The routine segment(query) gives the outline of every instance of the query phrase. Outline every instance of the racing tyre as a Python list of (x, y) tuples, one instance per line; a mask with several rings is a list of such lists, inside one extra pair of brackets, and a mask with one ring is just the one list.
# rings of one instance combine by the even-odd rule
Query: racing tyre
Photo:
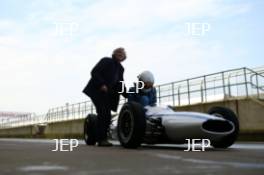
[(216, 148), (227, 148), (233, 144), (236, 140), (238, 136), (239, 130), (239, 123), (236, 114), (231, 110), (227, 108), (223, 107), (212, 107), (208, 112), (209, 114), (214, 115), (218, 117), (221, 117), (231, 122), (232, 122), (235, 127), (234, 131), (230, 134), (222, 138), (221, 140), (217, 141), (212, 141), (212, 146)]
[(96, 144), (97, 122), (97, 116), (93, 114), (89, 114), (85, 119), (84, 126), (84, 139), (86, 144), (89, 145), (94, 145)]
[(119, 115), (118, 120), (117, 132), (119, 140), (122, 146), (126, 148), (136, 148), (140, 146), (143, 140), (143, 138), (145, 134), (146, 123), (145, 114), (144, 108), (138, 103), (134, 102), (129, 102), (124, 104), (121, 110)]

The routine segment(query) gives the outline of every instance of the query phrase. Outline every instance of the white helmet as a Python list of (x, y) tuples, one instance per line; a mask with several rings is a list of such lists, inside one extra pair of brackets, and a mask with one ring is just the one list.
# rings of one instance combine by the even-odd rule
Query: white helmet
[(149, 71), (143, 71), (142, 73), (138, 75), (138, 79), (144, 82), (148, 82), (154, 84), (154, 78), (153, 74)]

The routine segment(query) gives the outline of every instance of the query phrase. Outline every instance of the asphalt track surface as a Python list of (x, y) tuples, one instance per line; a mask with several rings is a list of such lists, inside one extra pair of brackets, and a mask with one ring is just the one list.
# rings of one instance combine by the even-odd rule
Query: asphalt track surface
[(0, 139), (0, 175), (8, 174), (13, 175), (47, 175), (99, 175), (103, 174), (110, 175), (135, 175), (142, 174), (146, 175), (161, 174), (167, 175), (172, 174), (185, 174), (214, 175), (218, 174), (225, 175), (256, 175), (264, 175), (264, 143), (242, 142), (237, 143), (227, 150), (221, 149), (208, 148), (203, 152), (184, 152), (188, 145), (162, 145), (150, 146), (144, 145), (138, 149), (134, 150), (122, 148), (117, 142), (113, 147), (108, 147), (86, 146), (83, 141), (79, 141), (79, 145), (70, 152), (52, 152), (55, 148), (56, 144), (55, 140), (25, 139)]

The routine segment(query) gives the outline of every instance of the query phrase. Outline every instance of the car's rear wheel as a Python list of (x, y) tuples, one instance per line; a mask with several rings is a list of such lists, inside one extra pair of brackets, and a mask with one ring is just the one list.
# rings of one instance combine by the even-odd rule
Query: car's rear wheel
[(86, 144), (89, 145), (94, 145), (96, 144), (97, 130), (97, 116), (93, 114), (89, 114), (85, 119), (84, 126), (84, 139)]
[(121, 110), (118, 118), (118, 122), (117, 131), (119, 140), (122, 146), (126, 148), (136, 148), (140, 146), (143, 140), (143, 138), (145, 134), (146, 123), (145, 114), (144, 108), (138, 103), (134, 102), (129, 102), (124, 104)]
[(238, 136), (239, 132), (239, 122), (235, 113), (231, 110), (227, 108), (223, 107), (212, 107), (208, 112), (209, 114), (214, 115), (218, 117), (224, 118), (225, 119), (232, 123), (234, 127), (234, 131), (228, 135), (217, 141), (212, 141), (212, 146), (216, 148), (227, 148), (233, 144), (236, 140)]

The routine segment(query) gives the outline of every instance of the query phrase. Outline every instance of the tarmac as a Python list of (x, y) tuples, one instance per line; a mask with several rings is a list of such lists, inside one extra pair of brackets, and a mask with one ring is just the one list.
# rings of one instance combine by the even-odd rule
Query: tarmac
[[(118, 142), (114, 142), (114, 147), (107, 147), (89, 146), (85, 145), (84, 141), (80, 140), (77, 147), (76, 140), (73, 140), (73, 146), (71, 152), (69, 142), (65, 142), (59, 147), (60, 151), (55, 151), (57, 146), (55, 140), (35, 139), (0, 139), (0, 174), (3, 175), (61, 175), (99, 175), (103, 174), (110, 175), (140, 175), (138, 174), (151, 175), (155, 174), (159, 175), (182, 174), (209, 175), (222, 175), (226, 174), (230, 175), (234, 174), (239, 175), (264, 175), (264, 142), (239, 142), (227, 149), (220, 149), (208, 148), (203, 151), (185, 151), (189, 145), (144, 145), (137, 149), (126, 149), (120, 146)], [(198, 145), (197, 149), (200, 149)]]

